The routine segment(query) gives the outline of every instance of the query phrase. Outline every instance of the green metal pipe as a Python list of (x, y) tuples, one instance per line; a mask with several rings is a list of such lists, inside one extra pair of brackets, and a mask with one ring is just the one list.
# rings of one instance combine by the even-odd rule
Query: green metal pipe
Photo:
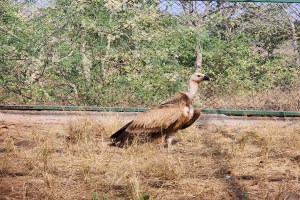
[[(83, 106), (85, 107), (77, 106), (41, 106), (35, 105), (31, 106), (27, 105), (28, 106), (20, 105), (0, 105), (0, 110), (35, 110), (40, 111), (44, 110), (53, 111), (89, 111), (112, 112), (143, 112), (149, 109), (147, 108), (133, 108), (109, 107), (105, 107)], [(211, 114), (220, 114), (236, 116), (264, 116), (287, 117), (300, 117), (300, 112), (280, 111), (273, 111), (251, 110), (234, 110), (212, 109), (202, 109), (203, 114), (204, 113)]]
[(93, 111), (112, 112), (143, 112), (149, 109), (146, 108), (132, 108), (112, 107), (104, 107), (84, 106), (43, 106), (35, 105), (31, 106), (27, 105), (28, 106), (18, 105), (0, 105), (0, 110), (37, 110), (39, 111), (43, 110), (56, 111)]

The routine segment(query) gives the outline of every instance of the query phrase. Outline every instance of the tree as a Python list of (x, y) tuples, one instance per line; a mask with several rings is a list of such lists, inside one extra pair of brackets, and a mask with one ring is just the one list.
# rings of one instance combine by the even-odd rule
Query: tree
[[(290, 58), (283, 57), (280, 51), (281, 45), (291, 40), (296, 41), (297, 21), (291, 21), (286, 10), (275, 4), (265, 4), (225, 2), (169, 1), (138, 1), (98, 0), (84, 1), (58, 0), (48, 6), (36, 6), (36, 2), (24, 2), (20, 5), (8, 1), (1, 13), (0, 39), (3, 47), (0, 51), (3, 65), (1, 77), (3, 100), (11, 97), (25, 103), (50, 103), (71, 105), (132, 106), (151, 106), (185, 88), (187, 75), (194, 71), (194, 65), (199, 66), (215, 80), (208, 85), (202, 89), (213, 91), (214, 95), (243, 94), (253, 92), (282, 84), (289, 84), (293, 80), (291, 73), (294, 67)], [(31, 5), (31, 15), (25, 14), (21, 7)]]

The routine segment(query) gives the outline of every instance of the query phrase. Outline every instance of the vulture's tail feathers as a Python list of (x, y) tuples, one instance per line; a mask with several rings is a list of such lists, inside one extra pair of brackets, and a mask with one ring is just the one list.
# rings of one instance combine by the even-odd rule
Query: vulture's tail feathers
[(112, 135), (109, 137), (112, 139), (118, 139), (118, 138), (125, 130), (132, 122), (133, 121), (130, 122), (125, 125)]
[[(132, 122), (132, 121), (128, 123), (121, 128), (112, 135), (111, 134), (110, 139), (112, 139), (112, 144), (111, 142), (110, 146), (121, 146), (119, 145), (123, 146), (122, 144), (124, 139), (125, 141), (126, 137), (126, 129)], [(121, 144), (118, 143), (122, 142), (121, 143)]]

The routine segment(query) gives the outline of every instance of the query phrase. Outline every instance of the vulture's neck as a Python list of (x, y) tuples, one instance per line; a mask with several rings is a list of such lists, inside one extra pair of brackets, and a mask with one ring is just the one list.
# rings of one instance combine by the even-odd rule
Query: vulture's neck
[(189, 86), (187, 94), (190, 99), (193, 99), (196, 94), (197, 90), (198, 90), (198, 86), (199, 84), (191, 80), (189, 82)]

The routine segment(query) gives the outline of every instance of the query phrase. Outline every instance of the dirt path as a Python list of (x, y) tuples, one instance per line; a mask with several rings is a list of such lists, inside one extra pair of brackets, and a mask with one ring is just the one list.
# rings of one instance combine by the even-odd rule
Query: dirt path
[[(125, 123), (133, 119), (138, 113), (128, 112), (104, 112), (82, 111), (22, 111), (0, 110), (0, 127), (4, 125), (2, 124), (21, 123), (46, 124), (65, 124), (75, 120), (81, 120), (79, 119), (89, 118), (100, 121), (104, 123), (108, 120), (112, 119), (116, 119), (124, 123)], [(262, 124), (275, 123), (278, 125), (287, 126), (291, 126), (299, 124), (300, 118), (296, 117), (262, 117), (232, 116), (228, 116), (221, 114), (202, 114), (200, 118), (196, 121), (197, 125), (218, 125), (241, 126), (253, 126)]]

